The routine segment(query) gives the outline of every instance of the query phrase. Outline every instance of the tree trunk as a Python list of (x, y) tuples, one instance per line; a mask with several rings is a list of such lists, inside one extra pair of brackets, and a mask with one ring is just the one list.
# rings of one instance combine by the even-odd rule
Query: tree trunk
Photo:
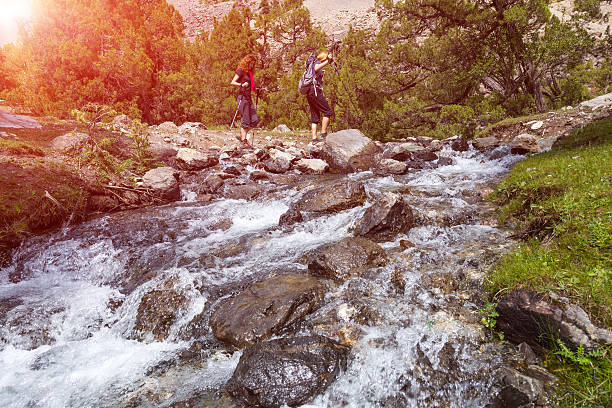
[(529, 93), (533, 96), (537, 112), (540, 113), (547, 112), (548, 108), (542, 88), (538, 77), (536, 71), (536, 69), (532, 61), (529, 61), (525, 64), (526, 68), (525, 84)]

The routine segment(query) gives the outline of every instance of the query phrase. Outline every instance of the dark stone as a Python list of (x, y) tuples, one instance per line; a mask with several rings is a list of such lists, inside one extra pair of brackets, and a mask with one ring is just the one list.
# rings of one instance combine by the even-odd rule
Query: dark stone
[(346, 365), (349, 348), (322, 336), (314, 336), (277, 339), (248, 347), (244, 352), (233, 375), (227, 383), (226, 388), (230, 394), (247, 406), (269, 407), (296, 406), (309, 402), (317, 395), (323, 393)]
[(367, 269), (384, 265), (386, 261), (386, 255), (384, 250), (377, 244), (365, 238), (357, 237), (348, 237), (338, 242), (324, 245), (314, 250), (307, 254), (309, 272), (314, 275), (332, 279), (338, 281), (345, 281), (352, 277), (357, 277), (362, 275)]
[(336, 184), (330, 187), (316, 188), (305, 193), (295, 206), (298, 210), (310, 212), (325, 213), (332, 213), (355, 207), (363, 204), (367, 198), (364, 187), (361, 183), (354, 181), (349, 181)]
[(400, 194), (386, 193), (364, 212), (363, 218), (356, 223), (355, 232), (356, 235), (364, 236), (378, 242), (392, 240), (397, 234), (407, 232), (414, 224), (414, 217), (410, 207)]
[(470, 148), (467, 141), (464, 136), (460, 136), (451, 143), (451, 148), (455, 151), (466, 151)]
[(587, 349), (597, 348), (599, 344), (612, 344), (612, 334), (608, 330), (595, 327), (584, 310), (573, 304), (559, 302), (559, 305), (545, 300), (543, 296), (521, 289), (517, 289), (504, 296), (498, 304), (496, 309), (499, 314), (497, 321), (497, 327), (506, 334), (506, 338), (516, 343), (525, 342), (533, 347), (547, 346), (552, 338), (558, 338), (571, 347), (577, 347), (581, 345)]
[(453, 165), (453, 159), (448, 157), (439, 157), (438, 160), (438, 165), (442, 166)]
[(250, 179), (255, 181), (258, 180), (265, 180), (269, 178), (269, 176), (266, 172), (258, 170), (254, 170), (256, 171), (251, 172), (249, 176)]
[(167, 281), (163, 287), (149, 292), (144, 295), (138, 308), (134, 330), (134, 337), (141, 340), (146, 340), (150, 333), (156, 341), (163, 341), (168, 337), (169, 331), (177, 316), (179, 311), (184, 308), (187, 298), (175, 289), (173, 281)]
[(426, 150), (422, 150), (418, 151), (411, 152), (411, 156), (412, 160), (417, 161), (421, 161), (426, 162), (433, 161), (438, 159), (438, 156), (434, 153), (430, 151)]
[(224, 194), (223, 194), (225, 198), (251, 200), (257, 197), (263, 191), (263, 187), (261, 185), (254, 183), (242, 185), (236, 185), (226, 186)]
[(206, 178), (202, 184), (201, 188), (201, 192), (209, 194), (214, 194), (218, 192), (225, 183), (222, 177), (216, 174), (210, 176)]
[(298, 222), (302, 222), (304, 220), (300, 211), (294, 208), (290, 208), (288, 211), (281, 215), (280, 219), (279, 220), (279, 225), (291, 225)]
[(221, 341), (237, 348), (241, 348), (269, 338), (274, 334), (279, 334), (286, 328), (298, 322), (304, 317), (316, 309), (325, 292), (325, 287), (321, 281), (308, 275), (300, 274), (289, 274), (275, 277), (253, 284), (235, 296), (222, 300), (215, 309), (210, 319), (210, 325), (216, 338)]
[(241, 175), (241, 174), (244, 169), (241, 169), (236, 166), (229, 166), (224, 169), (225, 173), (231, 174), (232, 175), (237, 176)]
[(424, 168), (424, 164), (422, 162), (416, 161), (411, 161), (412, 160), (404, 162), (407, 164), (407, 168), (415, 169), (419, 170)]
[(522, 391), (518, 389), (513, 386), (504, 386), (499, 392), (496, 397), (492, 403), (488, 404), (486, 408), (519, 408), (524, 407), (530, 402), (528, 396)]

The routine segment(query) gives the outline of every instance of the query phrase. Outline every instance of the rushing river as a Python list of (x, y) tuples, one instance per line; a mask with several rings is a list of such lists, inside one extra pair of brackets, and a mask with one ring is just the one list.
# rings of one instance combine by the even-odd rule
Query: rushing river
[[(194, 320), (212, 304), (248, 282), (257, 281), (283, 271), (307, 271), (302, 259), (304, 252), (351, 235), (350, 228), (370, 204), (305, 221), (290, 228), (279, 228), (278, 219), (303, 192), (301, 188), (283, 188), (254, 201), (220, 200), (204, 204), (187, 200), (171, 205), (109, 215), (56, 233), (34, 238), (14, 252), (12, 264), (0, 270), (0, 407), (97, 407), (178, 406), (196, 396), (201, 406), (234, 407), (234, 403), (220, 391), (231, 375), (242, 353), (224, 350), (207, 327), (199, 331), (197, 364), (183, 356), (194, 347)], [(496, 160), (471, 150), (463, 153), (443, 151), (455, 164), (393, 177), (378, 177), (367, 171), (347, 176), (364, 184), (370, 199), (385, 191), (400, 191), (410, 202), (419, 222), (406, 234), (383, 244), (392, 261), (361, 278), (350, 279), (325, 297), (323, 306), (305, 320), (300, 332), (326, 334), (316, 323), (331, 312), (360, 330), (346, 368), (324, 394), (316, 397), (307, 407), (483, 407), (491, 400), (492, 372), (502, 364), (505, 352), (484, 333), (475, 299), (484, 270), (508, 242), (506, 231), (496, 228), (491, 209), (479, 194), (496, 183), (520, 157), (504, 154)], [(138, 337), (134, 330), (143, 295), (170, 282), (186, 299), (163, 341)], [(354, 299), (369, 315), (358, 319)], [(224, 221), (229, 229), (215, 227)]]

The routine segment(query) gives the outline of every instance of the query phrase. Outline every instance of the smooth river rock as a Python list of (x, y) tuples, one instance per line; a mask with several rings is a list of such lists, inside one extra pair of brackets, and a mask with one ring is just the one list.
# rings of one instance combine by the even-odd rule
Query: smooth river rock
[(275, 277), (253, 284), (233, 297), (222, 300), (211, 315), (210, 322), (213, 332), (217, 339), (238, 348), (242, 348), (267, 339), (273, 335), (281, 333), (283, 329), (298, 322), (305, 316), (314, 311), (326, 290), (325, 286), (319, 279), (303, 274), (289, 274)]
[(244, 350), (237, 367), (225, 387), (232, 396), (247, 406), (267, 407), (296, 406), (302, 405), (310, 401), (317, 395), (322, 393), (334, 381), (341, 369), (345, 368), (349, 348), (322, 336), (314, 335), (302, 337), (277, 339), (253, 345)]

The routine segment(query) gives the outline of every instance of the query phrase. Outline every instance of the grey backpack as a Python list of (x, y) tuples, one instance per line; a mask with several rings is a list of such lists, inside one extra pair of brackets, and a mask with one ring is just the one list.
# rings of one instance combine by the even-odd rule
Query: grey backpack
[(315, 95), (317, 94), (315, 79), (316, 74), (315, 69), (316, 57), (315, 53), (311, 53), (308, 57), (305, 64), (305, 71), (300, 80), (298, 88), (300, 93), (307, 94), (311, 85), (315, 85), (314, 87)]

